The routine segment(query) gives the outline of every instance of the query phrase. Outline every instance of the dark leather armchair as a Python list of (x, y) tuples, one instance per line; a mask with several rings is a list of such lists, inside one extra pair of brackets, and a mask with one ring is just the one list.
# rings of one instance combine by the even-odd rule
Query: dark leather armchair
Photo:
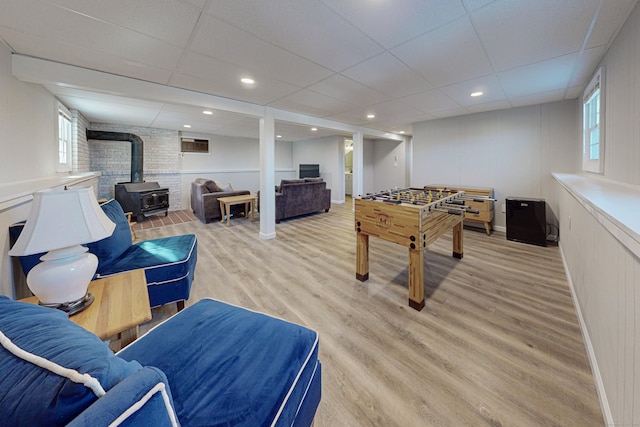
[[(191, 208), (194, 213), (200, 220), (206, 224), (215, 219), (220, 219), (222, 215), (218, 198), (250, 194), (249, 190), (224, 191), (212, 180), (204, 178), (197, 178), (191, 185)], [(236, 215), (244, 211), (244, 206), (237, 205), (231, 207), (231, 213)]]

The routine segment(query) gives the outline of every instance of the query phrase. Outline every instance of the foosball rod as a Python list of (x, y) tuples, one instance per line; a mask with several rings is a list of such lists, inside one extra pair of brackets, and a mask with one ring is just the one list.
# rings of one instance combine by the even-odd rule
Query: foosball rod
[(465, 212), (473, 214), (480, 214), (479, 210), (473, 209), (469, 206), (455, 204), (444, 202), (440, 202), (430, 210), (443, 211), (449, 213), (454, 213), (451, 211), (460, 212), (458, 213)]

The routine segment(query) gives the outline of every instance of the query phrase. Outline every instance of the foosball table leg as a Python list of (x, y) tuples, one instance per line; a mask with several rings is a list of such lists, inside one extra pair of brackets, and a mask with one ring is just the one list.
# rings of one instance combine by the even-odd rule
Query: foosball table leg
[(424, 288), (424, 249), (421, 247), (413, 249), (409, 248), (409, 306), (419, 311), (423, 309), (425, 305)]
[(368, 280), (369, 272), (369, 235), (357, 231), (356, 268), (356, 279), (363, 282)]
[(459, 259), (463, 259), (463, 226), (462, 221), (453, 227), (453, 257)]

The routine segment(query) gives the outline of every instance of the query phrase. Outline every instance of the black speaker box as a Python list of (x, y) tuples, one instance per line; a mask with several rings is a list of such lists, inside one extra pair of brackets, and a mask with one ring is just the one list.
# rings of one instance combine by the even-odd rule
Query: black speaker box
[(513, 197), (506, 198), (506, 221), (507, 239), (541, 246), (546, 246), (546, 203), (544, 199), (533, 199)]

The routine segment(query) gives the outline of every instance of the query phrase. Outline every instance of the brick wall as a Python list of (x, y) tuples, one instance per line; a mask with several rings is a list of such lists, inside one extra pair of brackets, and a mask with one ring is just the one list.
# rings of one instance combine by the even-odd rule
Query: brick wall
[(81, 173), (86, 172), (91, 172), (90, 151), (89, 145), (86, 136), (86, 130), (89, 125), (89, 121), (76, 110), (71, 110), (72, 118), (73, 140), (76, 144), (73, 144), (73, 172), (77, 172)]
[[(169, 188), (170, 194), (170, 210), (181, 210), (181, 181), (179, 173), (179, 137), (177, 131), (161, 129), (96, 123), (91, 123), (88, 129), (115, 132), (133, 133), (143, 140), (143, 151), (144, 155), (143, 168), (143, 179), (148, 182), (158, 182), (161, 187)], [(98, 193), (98, 198), (114, 198), (114, 184), (121, 182), (130, 182), (131, 159), (131, 143), (118, 141), (101, 141), (93, 140), (88, 144), (90, 155), (90, 171), (101, 171)]]

